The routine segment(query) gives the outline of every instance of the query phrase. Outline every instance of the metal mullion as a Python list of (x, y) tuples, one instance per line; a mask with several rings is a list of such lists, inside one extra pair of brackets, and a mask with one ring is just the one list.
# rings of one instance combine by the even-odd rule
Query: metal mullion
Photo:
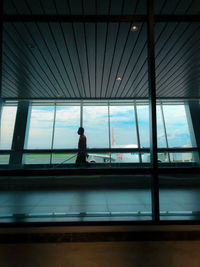
[[(138, 122), (138, 118), (136, 106), (136, 102), (134, 102), (134, 112), (135, 114), (136, 128), (137, 139), (138, 145), (139, 150), (141, 147), (140, 142), (139, 129)], [(139, 162), (142, 163), (142, 159), (140, 151), (139, 154)]]
[[(167, 150), (169, 147), (167, 137), (167, 133), (165, 121), (163, 108), (162, 101), (160, 105), (161, 111), (162, 120), (163, 124), (165, 137), (166, 145)], [(169, 152), (167, 152), (169, 163), (171, 162), (170, 159)]]
[(30, 15), (24, 14), (4, 14), (1, 19), (2, 20), (6, 22), (73, 22), (87, 22), (91, 23), (98, 22), (133, 22), (133, 21), (137, 22), (141, 22), (146, 21), (146, 15), (109, 15), (111, 14), (105, 15), (80, 15), (72, 14), (65, 16), (67, 15), (59, 14), (60, 15), (54, 14), (34, 14)]
[(80, 110), (80, 127), (83, 127), (83, 101), (81, 101), (80, 105), (81, 103)]
[[(111, 134), (110, 127), (110, 104), (108, 101), (108, 123), (109, 137), (109, 149), (111, 150), (111, 141), (110, 132)], [(111, 151), (110, 154), (109, 153), (110, 157), (110, 165), (111, 163)]]
[[(139, 22), (143, 22), (147, 20), (147, 16), (145, 15), (137, 14), (139, 15), (71, 15), (71, 14), (66, 16), (62, 14), (58, 15), (50, 14), (39, 15), (33, 14), (35, 15), (19, 14), (3, 14), (1, 20), (2, 20), (6, 22), (88, 22), (92, 23), (97, 22), (134, 22), (132, 21)], [(199, 22), (200, 20), (200, 16), (198, 15), (155, 15), (155, 21), (158, 22)]]
[[(56, 112), (56, 104), (54, 104), (54, 115), (53, 126), (52, 139), (51, 146), (51, 150), (53, 150), (54, 137), (55, 131), (55, 126)], [(51, 153), (50, 156), (50, 164), (52, 164), (52, 154), (54, 153)]]
[(150, 122), (150, 151), (151, 161), (152, 177), (152, 181), (151, 185), (152, 185), (151, 191), (152, 199), (152, 214), (153, 220), (158, 224), (160, 219), (159, 216), (159, 179), (158, 174), (157, 151), (157, 138), (156, 115), (156, 91), (155, 58), (155, 42), (154, 38), (155, 30), (154, 11), (153, 0), (147, 0), (148, 14), (147, 28), (148, 48), (148, 66), (149, 88), (149, 112), (150, 118), (149, 116)]

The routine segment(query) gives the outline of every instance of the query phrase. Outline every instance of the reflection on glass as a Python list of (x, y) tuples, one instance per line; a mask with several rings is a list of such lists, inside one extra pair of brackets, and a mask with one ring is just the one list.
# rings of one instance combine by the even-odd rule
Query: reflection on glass
[(158, 163), (164, 163), (169, 162), (169, 157), (168, 152), (161, 152), (163, 153), (158, 153)]
[(23, 157), (23, 163), (26, 164), (50, 164), (50, 154), (24, 154)]
[(11, 149), (13, 136), (15, 122), (16, 116), (17, 107), (15, 106), (3, 106), (2, 111), (0, 118), (1, 118), (0, 125), (0, 149)]
[(156, 108), (157, 114), (157, 143), (158, 147), (166, 147), (166, 144), (165, 135), (163, 121), (161, 111), (161, 106), (159, 105), (158, 104)]
[(111, 147), (114, 148), (120, 148), (118, 147), (125, 148), (136, 148), (138, 147), (136, 134), (136, 126), (134, 110), (134, 106), (110, 106), (110, 118), (111, 138)]
[(191, 140), (189, 132), (188, 126), (185, 109), (184, 105), (163, 105), (164, 116), (165, 120), (167, 134), (167, 138), (169, 147), (191, 147)]
[(5, 155), (7, 154), (3, 155), (0, 155), (0, 165), (5, 165), (9, 164), (9, 161), (10, 155)]
[(54, 136), (54, 140), (53, 147), (54, 149), (65, 148), (77, 148), (78, 138), (77, 132), (78, 128), (80, 125), (80, 107), (78, 106), (57, 106), (56, 109), (55, 129)]
[(137, 108), (138, 124), (140, 140), (140, 144), (141, 148), (143, 148), (150, 147), (149, 130), (149, 106), (145, 105), (139, 105), (135, 108)]
[(150, 163), (150, 153), (141, 153), (142, 164), (143, 163)]
[(106, 152), (104, 153), (88, 153), (88, 157), (87, 161), (92, 164), (97, 163), (110, 163), (110, 159), (111, 157), (109, 151), (108, 153)]
[(139, 163), (139, 154), (137, 153), (112, 153), (111, 156), (111, 163)]
[(60, 164), (58, 165), (62, 166), (62, 164), (73, 164), (75, 163), (77, 154), (52, 154), (52, 164)]
[(85, 134), (87, 138), (87, 147), (90, 148), (108, 148), (109, 146), (109, 141), (108, 120), (108, 107), (106, 106), (84, 106), (83, 109), (83, 126), (85, 130)]
[(192, 152), (183, 152), (179, 153), (170, 153), (170, 161), (175, 163), (182, 162), (195, 162), (194, 153)]
[(54, 106), (32, 106), (31, 110), (29, 127), (27, 135), (26, 146), (27, 149), (51, 149), (52, 139), (53, 128), (54, 110)]

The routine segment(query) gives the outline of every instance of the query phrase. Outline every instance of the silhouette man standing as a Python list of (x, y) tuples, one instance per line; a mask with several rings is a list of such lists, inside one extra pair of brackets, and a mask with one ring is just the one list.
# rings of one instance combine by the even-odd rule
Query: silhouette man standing
[(79, 166), (83, 165), (87, 165), (86, 157), (87, 155), (86, 151), (87, 145), (87, 139), (85, 135), (84, 134), (84, 128), (82, 127), (80, 127), (77, 132), (78, 134), (79, 136), (80, 134), (78, 145), (78, 152), (75, 165), (78, 167)]

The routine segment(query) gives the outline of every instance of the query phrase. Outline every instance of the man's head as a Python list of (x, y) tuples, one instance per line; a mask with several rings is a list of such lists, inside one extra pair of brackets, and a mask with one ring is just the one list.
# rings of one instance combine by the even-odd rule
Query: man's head
[(80, 135), (84, 134), (84, 129), (85, 128), (81, 127), (79, 128), (77, 133)]

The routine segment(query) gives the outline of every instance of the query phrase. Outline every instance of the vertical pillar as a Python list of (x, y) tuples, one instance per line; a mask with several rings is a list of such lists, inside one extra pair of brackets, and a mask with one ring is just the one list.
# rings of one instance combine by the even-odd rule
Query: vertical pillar
[(13, 138), (12, 147), (12, 151), (10, 156), (10, 160), (9, 165), (10, 163), (10, 168), (21, 168), (22, 166), (22, 161), (24, 145), (26, 132), (27, 119), (28, 117), (29, 101), (19, 101), (18, 106), (14, 131)]
[(149, 91), (149, 100), (150, 132), (150, 154), (152, 173), (152, 213), (154, 222), (159, 222), (159, 182), (158, 174), (157, 151), (157, 138), (156, 115), (156, 90), (155, 67), (155, 59), (154, 28), (155, 23), (154, 20), (154, 15), (153, 0), (147, 0), (148, 18), (147, 24), (148, 34), (148, 69)]

